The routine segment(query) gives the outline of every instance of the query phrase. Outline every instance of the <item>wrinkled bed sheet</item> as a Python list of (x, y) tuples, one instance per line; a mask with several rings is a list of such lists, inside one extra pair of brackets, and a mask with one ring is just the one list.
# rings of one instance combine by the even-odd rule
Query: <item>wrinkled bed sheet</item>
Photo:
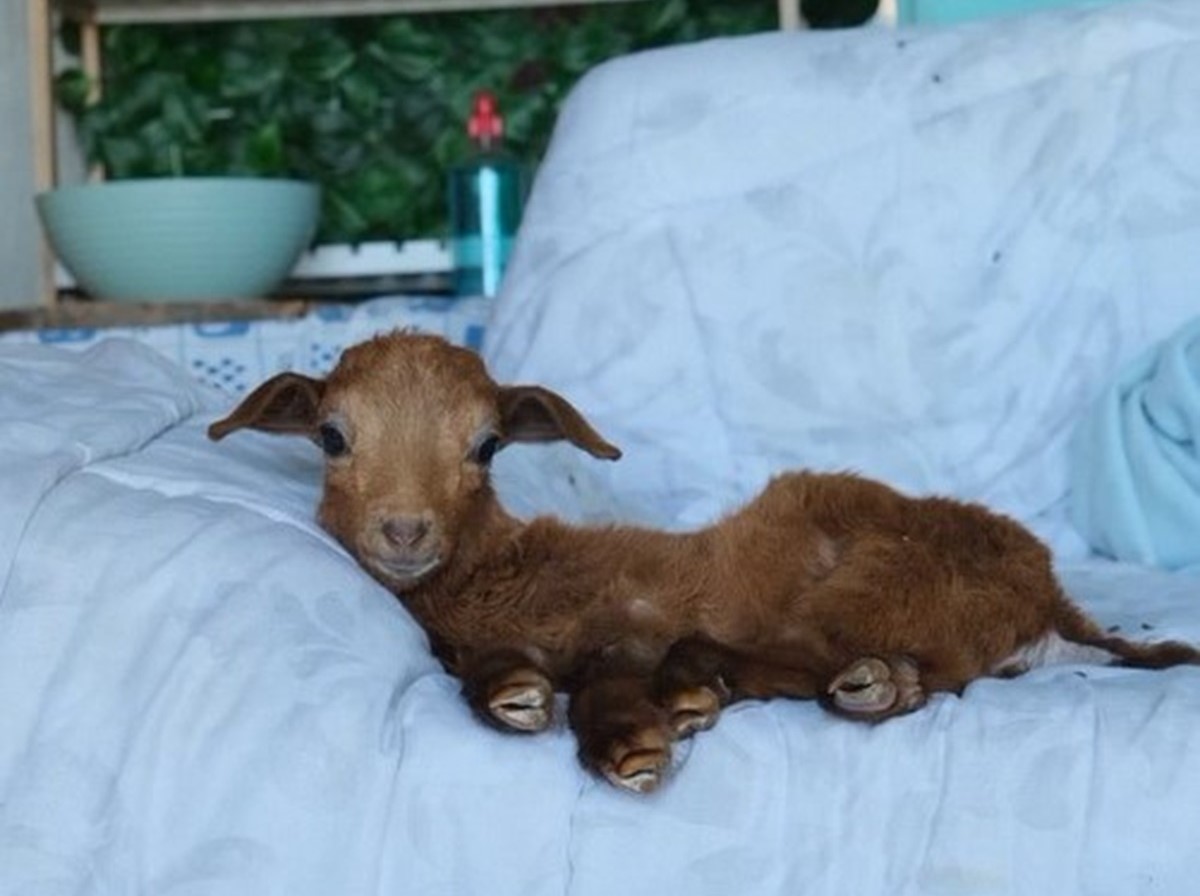
[[(6, 509), (0, 534), (0, 892), (6, 894), (327, 893), (572, 894), (1190, 892), (1200, 860), (1200, 673), (1061, 668), (936, 698), (925, 711), (872, 728), (835, 719), (806, 703), (742, 704), (684, 751), (674, 780), (650, 799), (621, 794), (580, 772), (564, 730), (527, 738), (486, 731), (468, 715), (454, 682), (439, 671), (417, 626), (311, 521), (320, 459), (308, 443), (251, 433), (215, 446), (202, 432), (219, 403), (147, 348), (110, 342), (76, 356), (40, 348), (0, 349), (0, 490)], [(1072, 589), (1107, 622), (1136, 635), (1200, 638), (1199, 577), (1097, 563), (1066, 570)], [(499, 469), (504, 489), (536, 490), (539, 479), (516, 463)], [(587, 479), (587, 461), (556, 475)], [(567, 502), (552, 483), (545, 503)]]
[(1200, 564), (1200, 315), (1124, 368), (1080, 423), (1072, 442), (1072, 520), (1096, 550), (1114, 558), (1171, 569)]

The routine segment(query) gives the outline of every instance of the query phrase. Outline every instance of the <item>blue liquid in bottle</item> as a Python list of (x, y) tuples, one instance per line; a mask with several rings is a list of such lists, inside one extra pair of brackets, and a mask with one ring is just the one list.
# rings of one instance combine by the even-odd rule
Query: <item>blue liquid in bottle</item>
[(492, 94), (480, 91), (475, 98), (467, 129), (477, 148), (475, 155), (465, 163), (451, 169), (449, 183), (451, 242), (454, 271), (454, 291), (458, 296), (497, 295), (522, 215), (527, 179), (522, 165), (502, 152), (503, 122)]

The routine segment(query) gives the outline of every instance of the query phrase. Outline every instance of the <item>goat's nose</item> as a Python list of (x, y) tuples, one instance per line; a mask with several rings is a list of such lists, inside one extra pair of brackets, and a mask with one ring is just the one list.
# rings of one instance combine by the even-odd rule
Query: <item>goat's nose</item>
[(416, 546), (428, 535), (430, 528), (429, 522), (425, 518), (414, 516), (387, 518), (382, 525), (382, 531), (386, 539), (394, 546), (398, 548), (411, 548)]

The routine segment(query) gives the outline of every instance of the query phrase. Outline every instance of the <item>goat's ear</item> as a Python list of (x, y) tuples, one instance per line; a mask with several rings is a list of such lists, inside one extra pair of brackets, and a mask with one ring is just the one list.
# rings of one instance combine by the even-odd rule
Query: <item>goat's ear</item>
[(289, 372), (276, 375), (253, 390), (227, 417), (210, 425), (207, 436), (218, 441), (234, 431), (247, 428), (276, 433), (312, 435), (317, 425), (317, 413), (325, 386), (324, 381)]
[(501, 388), (499, 402), (504, 442), (541, 442), (567, 440), (597, 458), (615, 460), (621, 457), (620, 450), (602, 438), (573, 406), (563, 398), (550, 390), (539, 386), (512, 386)]

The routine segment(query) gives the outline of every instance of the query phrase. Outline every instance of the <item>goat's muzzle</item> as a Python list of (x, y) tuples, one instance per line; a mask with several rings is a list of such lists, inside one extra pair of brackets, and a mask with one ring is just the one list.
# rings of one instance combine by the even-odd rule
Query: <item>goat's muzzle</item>
[(424, 517), (392, 517), (383, 520), (380, 526), (383, 536), (392, 547), (401, 552), (413, 549), (420, 549), (422, 543), (430, 532), (430, 521)]
[(441, 540), (429, 513), (417, 515), (390, 515), (377, 518), (365, 543), (360, 551), (360, 560), (391, 584), (401, 588), (415, 584), (439, 567), (442, 561)]

